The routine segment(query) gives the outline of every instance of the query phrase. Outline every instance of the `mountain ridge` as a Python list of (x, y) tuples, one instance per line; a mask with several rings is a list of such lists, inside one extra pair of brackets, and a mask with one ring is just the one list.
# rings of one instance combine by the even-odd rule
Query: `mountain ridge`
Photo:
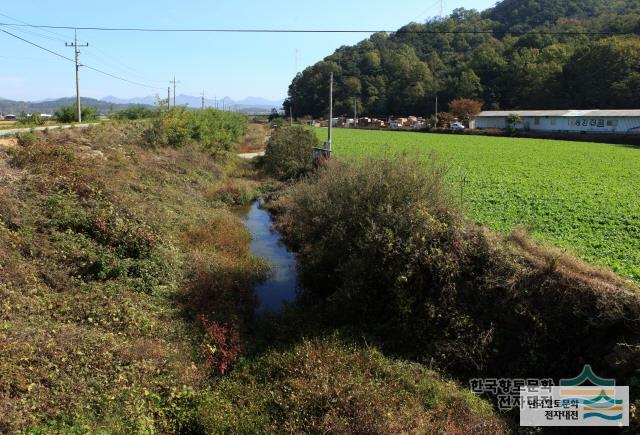
[[(36, 101), (23, 101), (6, 99), (0, 96), (0, 113), (6, 114), (10, 113), (17, 114), (21, 112), (29, 112), (52, 113), (59, 108), (64, 106), (75, 105), (76, 101), (75, 97), (65, 97), (54, 99), (48, 99)], [(266, 113), (270, 112), (272, 108), (281, 109), (283, 101), (273, 101), (258, 97), (247, 97), (237, 102), (228, 97), (219, 100), (211, 99), (205, 99), (205, 106), (210, 108), (217, 107), (222, 110), (224, 100), (224, 108), (245, 112)], [(104, 113), (123, 109), (134, 105), (156, 106), (157, 98), (152, 96), (124, 99), (111, 96), (107, 96), (100, 99), (84, 97), (81, 99), (82, 105), (96, 108), (99, 112)], [(201, 97), (196, 97), (183, 94), (176, 96), (176, 104), (193, 108), (200, 108), (202, 103)]]

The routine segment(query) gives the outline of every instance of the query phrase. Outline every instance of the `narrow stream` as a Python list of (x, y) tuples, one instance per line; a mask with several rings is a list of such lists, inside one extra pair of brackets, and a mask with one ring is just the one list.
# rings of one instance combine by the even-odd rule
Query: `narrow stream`
[(298, 288), (296, 269), (296, 259), (293, 253), (289, 252), (281, 240), (281, 236), (273, 229), (271, 215), (261, 208), (263, 202), (259, 200), (253, 203), (250, 208), (242, 210), (240, 216), (244, 219), (246, 226), (252, 237), (251, 246), (251, 251), (254, 256), (261, 257), (270, 264), (271, 272), (266, 281), (259, 285), (255, 289), (258, 302), (257, 314), (276, 313), (282, 310), (286, 302), (290, 302), (295, 299)]

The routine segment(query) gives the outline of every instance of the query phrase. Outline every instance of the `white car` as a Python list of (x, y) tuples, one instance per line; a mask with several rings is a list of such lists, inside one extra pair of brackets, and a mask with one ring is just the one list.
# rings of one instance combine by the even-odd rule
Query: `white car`
[(456, 122), (451, 124), (450, 128), (454, 130), (464, 130), (465, 128), (463, 124), (458, 122)]

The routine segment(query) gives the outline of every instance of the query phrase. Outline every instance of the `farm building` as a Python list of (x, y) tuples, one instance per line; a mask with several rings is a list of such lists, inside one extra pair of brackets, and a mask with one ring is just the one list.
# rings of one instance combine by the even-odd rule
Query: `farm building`
[(485, 129), (506, 129), (508, 125), (508, 117), (513, 114), (519, 115), (523, 119), (521, 123), (514, 125), (515, 129), (576, 133), (601, 133), (640, 134), (640, 110), (515, 110), (513, 111), (484, 111), (475, 116), (470, 123), (470, 128)]

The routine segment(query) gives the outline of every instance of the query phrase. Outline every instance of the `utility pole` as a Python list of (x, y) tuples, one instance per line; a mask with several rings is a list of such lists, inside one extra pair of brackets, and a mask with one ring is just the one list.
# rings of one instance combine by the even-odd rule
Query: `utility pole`
[(202, 110), (206, 109), (205, 108), (205, 92), (204, 89), (201, 95), (202, 97)]
[(176, 105), (176, 85), (180, 83), (179, 81), (176, 81), (175, 75), (173, 79), (173, 80), (169, 82), (169, 83), (173, 85), (173, 106), (175, 109)]
[(328, 135), (328, 140), (326, 150), (330, 153), (332, 149), (332, 133), (333, 103), (333, 71), (330, 74), (330, 84), (329, 107), (329, 112)]
[(167, 89), (167, 109), (170, 109), (171, 93), (171, 89), (169, 86)]
[(290, 122), (290, 126), (294, 125), (293, 124), (292, 107), (290, 104), (289, 108)]
[(356, 128), (358, 123), (357, 112), (357, 101), (355, 97), (354, 98), (354, 128)]
[(436, 128), (438, 125), (438, 97), (436, 93), (435, 100), (435, 116)]
[(217, 96), (218, 95), (214, 96), (214, 105), (216, 110), (218, 110), (218, 107)]
[(80, 86), (79, 77), (79, 70), (81, 65), (79, 60), (80, 54), (80, 47), (88, 47), (90, 44), (78, 44), (77, 35), (77, 30), (74, 30), (74, 43), (65, 43), (65, 46), (69, 47), (73, 47), (75, 52), (75, 60), (76, 82), (76, 97), (77, 115), (77, 119), (80, 123), (82, 119), (81, 108)]

